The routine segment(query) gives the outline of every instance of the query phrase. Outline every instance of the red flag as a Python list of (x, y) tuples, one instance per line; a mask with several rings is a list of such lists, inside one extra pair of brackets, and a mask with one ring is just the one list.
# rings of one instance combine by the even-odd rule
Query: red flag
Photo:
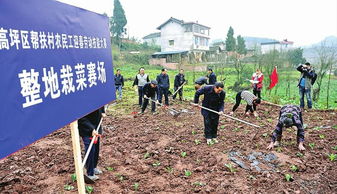
[(271, 75), (270, 76), (270, 82), (269, 89), (272, 89), (278, 82), (278, 80), (277, 67), (275, 66), (273, 71)]

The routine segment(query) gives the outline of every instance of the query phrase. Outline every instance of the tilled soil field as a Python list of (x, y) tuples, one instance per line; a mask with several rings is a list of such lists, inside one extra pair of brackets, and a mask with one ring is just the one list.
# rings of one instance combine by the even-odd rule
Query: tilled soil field
[[(239, 118), (261, 126), (259, 129), (231, 120), (221, 117), (218, 132), (219, 143), (207, 146), (203, 134), (203, 120), (199, 110), (190, 106), (187, 102), (181, 103), (176, 102), (172, 107), (184, 111), (179, 117), (173, 118), (166, 110), (158, 109), (159, 114), (153, 115), (148, 112), (142, 115), (131, 114), (135, 111), (139, 111), (138, 107), (129, 105), (112, 107), (109, 108), (108, 116), (104, 118), (104, 136), (102, 141), (99, 166), (104, 172), (93, 186), (95, 193), (236, 193), (337, 193), (337, 157), (333, 162), (330, 154), (337, 154), (337, 112), (312, 110), (304, 113), (306, 151), (299, 153), (296, 143), (296, 129), (285, 129), (283, 135), (282, 146), (271, 151), (265, 150), (270, 141), (270, 136), (277, 122), (279, 108), (274, 106), (262, 105), (258, 107), (259, 118), (243, 116), (244, 104), (239, 108), (235, 116)], [(76, 182), (72, 182), (71, 175), (74, 171), (70, 132), (69, 127), (65, 127), (0, 161), (0, 193), (61, 193), (76, 192)], [(69, 191), (64, 190), (65, 185), (75, 186)], [(231, 104), (226, 104), (226, 112), (230, 112)], [(285, 178), (286, 174), (291, 177), (288, 182)]]

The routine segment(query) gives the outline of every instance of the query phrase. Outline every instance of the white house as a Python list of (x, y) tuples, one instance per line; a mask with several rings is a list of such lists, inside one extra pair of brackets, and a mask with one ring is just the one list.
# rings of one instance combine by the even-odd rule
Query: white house
[(184, 22), (183, 20), (179, 20), (172, 17), (162, 24), (157, 28), (161, 32), (152, 33), (144, 37), (143, 36), (143, 41), (149, 44), (153, 44), (161, 46), (161, 52), (172, 51), (209, 51), (210, 35), (210, 28), (197, 22)]
[(161, 65), (171, 63), (181, 63), (182, 59), (187, 57), (188, 59), (188, 54), (193, 54), (198, 61), (201, 61), (201, 57), (205, 52), (209, 50), (210, 36), (210, 27), (200, 24), (197, 22), (185, 22), (181, 20), (171, 17), (157, 28), (160, 32), (160, 37), (156, 37), (154, 40), (155, 35), (153, 34), (148, 35), (143, 38), (144, 42), (154, 42), (160, 40), (161, 52), (157, 52), (152, 55), (152, 59), (150, 60), (150, 64), (154, 64)]
[(196, 50), (205, 51), (209, 50), (210, 28), (204, 25), (200, 24), (196, 22), (184, 22), (183, 20), (179, 20), (172, 17), (159, 26), (157, 29), (161, 31), (161, 52), (170, 51), (189, 51)]
[(143, 41), (147, 43), (149, 45), (154, 45), (161, 46), (161, 33), (159, 32), (154, 32), (156, 33), (152, 33), (144, 37), (143, 36)]
[(289, 41), (286, 39), (282, 41), (279, 41), (267, 42), (261, 43), (261, 50), (262, 54), (268, 53), (269, 51), (276, 50), (280, 52), (286, 51), (293, 48), (293, 46), (294, 42), (290, 41)]

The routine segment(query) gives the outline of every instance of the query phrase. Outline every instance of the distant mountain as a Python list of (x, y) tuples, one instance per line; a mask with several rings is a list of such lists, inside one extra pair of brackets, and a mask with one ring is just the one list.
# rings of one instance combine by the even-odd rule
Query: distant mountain
[(309, 61), (313, 62), (317, 61), (318, 56), (317, 55), (317, 51), (316, 53), (315, 47), (319, 47), (324, 43), (328, 46), (335, 46), (335, 49), (337, 49), (337, 37), (335, 36), (329, 36), (323, 39), (323, 40), (319, 42), (308, 46), (302, 47), (303, 49), (303, 54), (304, 58), (305, 58)]
[(303, 47), (305, 48), (308, 48), (313, 47), (322, 46), (320, 45), (324, 42), (328, 45), (336, 45), (337, 47), (337, 37), (335, 36), (329, 36), (325, 38), (321, 41), (317, 43), (307, 46)]
[[(303, 48), (303, 55), (308, 61), (315, 62), (317, 61), (317, 52), (315, 51), (315, 47), (319, 47), (324, 41), (327, 45), (335, 45), (337, 50), (337, 37), (335, 36), (328, 36), (321, 41), (317, 43), (311, 45), (300, 47)], [(256, 45), (260, 46), (259, 45), (264, 42), (270, 42), (277, 41), (276, 39), (266, 38), (256, 37), (252, 37), (246, 36), (244, 37), (246, 46), (249, 49), (253, 49), (255, 46)], [(211, 44), (213, 44), (219, 42), (225, 42), (225, 40), (223, 39), (214, 39)]]

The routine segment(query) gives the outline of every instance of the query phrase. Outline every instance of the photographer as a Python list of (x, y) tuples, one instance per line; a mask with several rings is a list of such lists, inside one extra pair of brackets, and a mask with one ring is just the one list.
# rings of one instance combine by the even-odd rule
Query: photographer
[(307, 105), (310, 110), (312, 107), (311, 91), (312, 85), (315, 81), (316, 75), (314, 71), (309, 62), (306, 62), (304, 65), (302, 64), (297, 67), (297, 70), (302, 73), (298, 84), (300, 96), (300, 105), (301, 109), (304, 109), (304, 96), (306, 96), (307, 100)]

